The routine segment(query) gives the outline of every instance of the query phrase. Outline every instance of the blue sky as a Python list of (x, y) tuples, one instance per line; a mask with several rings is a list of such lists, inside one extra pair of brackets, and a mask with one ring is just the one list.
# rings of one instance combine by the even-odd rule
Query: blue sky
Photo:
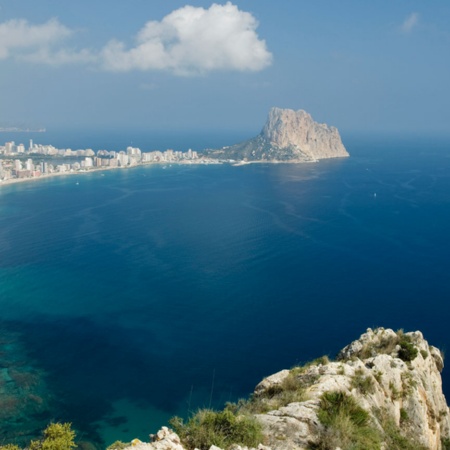
[(356, 0), (279, 0), (236, 0), (229, 2), (158, 0), (75, 0), (0, 0), (0, 125), (41, 126), (49, 128), (134, 128), (154, 130), (236, 130), (254, 132), (262, 128), (270, 106), (307, 110), (318, 121), (328, 123), (348, 132), (450, 133), (450, 1), (381, 0), (376, 2)]

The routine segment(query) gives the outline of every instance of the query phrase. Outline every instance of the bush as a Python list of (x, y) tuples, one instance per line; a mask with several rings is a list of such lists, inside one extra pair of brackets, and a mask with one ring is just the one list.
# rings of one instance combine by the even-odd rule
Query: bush
[(175, 417), (170, 420), (170, 424), (174, 430), (179, 436), (185, 447), (191, 450), (195, 448), (202, 450), (208, 450), (212, 444), (222, 448), (226, 448), (233, 444), (237, 444), (250, 447), (255, 447), (263, 441), (262, 429), (261, 425), (254, 418), (243, 415), (236, 415), (228, 408), (220, 412), (207, 409), (200, 410), (185, 423), (179, 417)]
[(418, 354), (418, 350), (411, 341), (410, 337), (403, 334), (400, 338), (399, 344), (401, 348), (400, 349), (398, 353), (399, 358), (406, 362), (410, 362), (416, 358)]
[(326, 426), (331, 425), (337, 416), (344, 415), (348, 417), (351, 422), (358, 426), (363, 426), (367, 424), (369, 419), (369, 414), (357, 404), (354, 398), (340, 391), (335, 391), (331, 392), (325, 392), (322, 396), (320, 402), (320, 407), (318, 413), (318, 417), (321, 423)]
[(7, 444), (3, 446), (0, 446), (0, 450), (21, 450), (20, 447), (14, 444)]
[(427, 450), (427, 447), (425, 447), (416, 441), (413, 437), (409, 437), (403, 434), (402, 433), (399, 427), (396, 426), (393, 420), (389, 419), (390, 420), (385, 420), (382, 424), (385, 434), (384, 439), (386, 443), (389, 450)]
[(76, 444), (74, 443), (75, 433), (71, 428), (71, 423), (52, 423), (43, 431), (43, 439), (36, 441), (31, 441), (29, 448), (31, 450), (70, 450), (76, 447)]
[(338, 447), (345, 449), (364, 450), (379, 450), (381, 443), (381, 437), (379, 431), (370, 424), (370, 418), (368, 412), (359, 406), (353, 397), (339, 391), (327, 392), (322, 395), (318, 412), (318, 417), (320, 421), (325, 427), (320, 436), (318, 442), (311, 443), (310, 448), (318, 450), (333, 450)]
[(360, 368), (356, 370), (354, 375), (351, 380), (351, 387), (356, 389), (362, 394), (371, 394), (375, 392), (375, 385), (374, 381), (370, 375), (364, 377), (364, 371)]
[[(249, 400), (240, 399), (237, 403), (227, 403), (226, 408), (235, 414), (254, 414), (265, 413), (271, 410), (275, 410), (294, 402), (300, 402), (306, 400), (305, 392), (307, 387), (314, 383), (316, 376), (310, 375), (304, 372), (302, 368), (295, 368), (290, 371), (288, 376), (279, 384), (272, 386), (256, 395), (252, 395)], [(301, 369), (302, 371), (296, 370)]]
[(404, 408), (401, 408), (400, 411), (400, 422), (403, 423), (409, 420), (409, 416), (407, 412)]

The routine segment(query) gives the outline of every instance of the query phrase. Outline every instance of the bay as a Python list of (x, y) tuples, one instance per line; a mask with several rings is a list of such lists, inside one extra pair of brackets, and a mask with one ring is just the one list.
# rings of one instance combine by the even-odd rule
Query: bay
[[(327, 353), (331, 356), (370, 327), (380, 326), (422, 331), (430, 343), (445, 349), (450, 341), (448, 263), (450, 239), (447, 229), (450, 218), (450, 138), (343, 136), (351, 158), (299, 165), (194, 166), (151, 166), (49, 179), (0, 187), (0, 306), (3, 335), (19, 343), (24, 362), (15, 361), (16, 367), (32, 367), (46, 385), (50, 403), (25, 419), (40, 424), (48, 420), (70, 420), (80, 435), (100, 446), (117, 440), (145, 439), (175, 413), (184, 416), (199, 407), (215, 407), (249, 394), (262, 377)], [(0, 433), (7, 440), (12, 418)], [(444, 388), (448, 393), (450, 381), (444, 368)]]

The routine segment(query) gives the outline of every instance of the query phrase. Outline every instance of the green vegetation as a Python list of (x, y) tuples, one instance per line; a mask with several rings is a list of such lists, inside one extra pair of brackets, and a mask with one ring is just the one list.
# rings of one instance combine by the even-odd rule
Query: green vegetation
[[(397, 356), (404, 361), (409, 362), (415, 359), (418, 353), (418, 350), (412, 341), (411, 336), (406, 334), (401, 329), (397, 331), (395, 336), (384, 332), (384, 329), (379, 336), (379, 342), (374, 342), (372, 341), (364, 345), (363, 347), (354, 358), (366, 359), (381, 354), (386, 354), (391, 355), (399, 344), (400, 348)], [(425, 359), (428, 355), (427, 351), (421, 350), (422, 355)]]
[(408, 421), (409, 420), (409, 416), (407, 412), (404, 408), (401, 408), (400, 411), (400, 423), (403, 423)]
[(351, 387), (357, 389), (360, 393), (365, 395), (367, 394), (371, 394), (375, 392), (375, 384), (373, 379), (370, 375), (364, 376), (364, 371), (362, 368), (358, 368), (355, 373), (351, 380)]
[(377, 370), (376, 369), (373, 373), (373, 375), (377, 382), (380, 384), (382, 380), (383, 373), (381, 371)]
[(401, 335), (403, 336), (400, 336), (399, 344), (401, 348), (400, 349), (398, 354), (399, 358), (406, 362), (410, 362), (416, 358), (418, 354), (418, 350), (411, 341), (410, 337), (406, 335)]
[[(384, 409), (374, 411), (375, 416), (382, 428), (382, 432), (370, 419), (369, 413), (359, 406), (354, 398), (342, 392), (325, 392), (321, 398), (318, 417), (324, 428), (318, 442), (310, 444), (310, 450), (333, 450), (337, 448), (357, 450), (379, 450), (382, 445), (389, 450), (427, 450), (424, 446), (416, 442), (414, 438), (403, 433)], [(401, 408), (401, 423), (407, 422), (410, 418), (405, 410)], [(443, 441), (443, 449), (450, 450), (450, 442)]]
[(130, 442), (126, 443), (125, 443), (121, 441), (115, 441), (114, 443), (107, 447), (107, 450), (122, 450), (127, 447), (132, 445)]
[(70, 450), (76, 447), (76, 444), (74, 443), (75, 433), (71, 428), (71, 423), (52, 423), (43, 431), (43, 438), (35, 441), (31, 441), (29, 448), (31, 450)]
[(380, 433), (370, 422), (369, 413), (359, 406), (353, 397), (337, 390), (333, 392), (327, 392), (322, 395), (318, 412), (318, 417), (324, 428), (317, 442), (310, 444), (310, 448), (316, 450), (333, 450), (338, 447), (347, 449), (362, 450), (379, 450), (382, 442)]
[(170, 420), (170, 424), (187, 448), (209, 449), (212, 444), (224, 448), (234, 443), (249, 446), (257, 446), (263, 439), (261, 426), (251, 415), (275, 410), (294, 402), (300, 402), (307, 399), (306, 389), (317, 381), (318, 375), (308, 370), (311, 366), (328, 364), (330, 360), (326, 355), (302, 366), (292, 368), (289, 374), (278, 384), (273, 385), (260, 393), (253, 395), (247, 400), (242, 399), (235, 403), (228, 403), (223, 411), (219, 412), (206, 409), (200, 410), (185, 423), (182, 419), (175, 417)]
[(423, 359), (425, 359), (429, 356), (427, 351), (424, 350), (420, 350), (421, 356), (422, 354)]
[(11, 444), (7, 444), (3, 446), (0, 446), (0, 450), (22, 450), (17, 445)]
[(397, 400), (401, 398), (401, 393), (396, 387), (392, 381), (389, 384), (389, 388), (391, 391), (391, 398), (393, 401)]
[[(387, 414), (386, 410), (382, 409), (374, 412), (383, 429), (384, 434), (383, 436), (383, 440), (389, 450), (429, 450), (419, 443), (413, 438), (403, 431), (397, 426), (392, 418)], [(400, 416), (401, 424), (404, 425), (406, 420), (408, 420), (406, 411), (402, 409), (400, 412)]]
[(445, 450), (450, 450), (450, 439), (448, 438), (443, 438), (441, 439), (442, 449)]
[(414, 388), (417, 386), (417, 382), (413, 378), (411, 374), (407, 372), (405, 372), (401, 374), (402, 386), (402, 398), (406, 398), (413, 393)]
[[(71, 423), (51, 423), (43, 432), (43, 437), (38, 440), (33, 440), (27, 448), (29, 450), (71, 450), (78, 446), (74, 443), (75, 433), (71, 428)], [(3, 446), (0, 446), (0, 450), (21, 450), (19, 446), (12, 444), (7, 444)]]
[(197, 448), (201, 450), (208, 450), (212, 444), (222, 448), (227, 448), (233, 444), (237, 444), (256, 447), (263, 439), (262, 429), (260, 424), (254, 418), (247, 415), (236, 415), (229, 409), (218, 412), (208, 409), (200, 410), (185, 423), (180, 417), (175, 417), (170, 420), (170, 424), (174, 430), (179, 436), (183, 444), (190, 450)]

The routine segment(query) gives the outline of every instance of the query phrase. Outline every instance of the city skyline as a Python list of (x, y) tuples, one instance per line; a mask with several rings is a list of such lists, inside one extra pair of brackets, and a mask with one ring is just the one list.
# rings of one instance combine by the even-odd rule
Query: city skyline
[(259, 130), (271, 106), (309, 111), (316, 120), (337, 126), (343, 132), (448, 133), (450, 93), (448, 85), (450, 62), (446, 56), (450, 42), (450, 4), (442, 0), (425, 3), (417, 1), (381, 2), (366, 4), (356, 1), (281, 2), (275, 5), (268, 0), (240, 0), (229, 2), (140, 0), (103, 2), (79, 1), (69, 5), (47, 0), (41, 2), (2, 0), (0, 4), (0, 67), (2, 79), (0, 96), (5, 107), (0, 110), (0, 127), (45, 127), (50, 130), (69, 128), (129, 128), (169, 131), (198, 130), (243, 130), (252, 133)]

